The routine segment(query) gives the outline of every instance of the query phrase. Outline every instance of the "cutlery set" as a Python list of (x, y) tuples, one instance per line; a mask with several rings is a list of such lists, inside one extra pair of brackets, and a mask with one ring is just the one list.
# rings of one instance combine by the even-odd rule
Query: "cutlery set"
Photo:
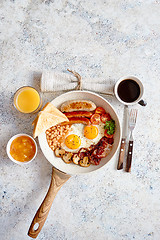
[[(132, 134), (135, 127), (137, 118), (137, 114), (138, 110), (136, 109), (132, 109), (131, 108), (130, 113), (128, 113), (128, 107), (126, 104), (124, 107), (123, 128), (122, 135), (120, 150), (119, 157), (118, 161), (117, 170), (120, 170), (124, 168), (124, 162), (125, 156), (126, 158), (126, 162), (125, 171), (127, 172), (131, 172), (131, 167), (133, 151), (133, 134)], [(130, 131), (130, 133), (128, 146), (127, 157), (126, 157), (126, 149), (128, 134), (128, 128)], [(129, 115), (129, 118), (128, 116)]]

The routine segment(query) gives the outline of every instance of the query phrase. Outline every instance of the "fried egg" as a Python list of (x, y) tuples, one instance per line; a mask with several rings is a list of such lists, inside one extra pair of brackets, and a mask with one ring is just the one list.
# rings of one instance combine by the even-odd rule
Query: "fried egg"
[(62, 143), (61, 146), (65, 151), (72, 152), (78, 152), (80, 148), (87, 148), (91, 145), (94, 144), (94, 145), (98, 143), (98, 142), (104, 135), (104, 130), (105, 132), (104, 125), (106, 124), (102, 123), (98, 124), (100, 125), (87, 125), (87, 126), (80, 123), (78, 124), (73, 124), (69, 133), (65, 137), (65, 138)]
[(93, 125), (88, 125), (90, 126), (85, 126), (84, 129), (84, 136), (88, 139), (94, 139), (98, 136), (98, 132), (99, 132), (97, 127)]
[(67, 136), (65, 140), (65, 145), (70, 149), (78, 149), (80, 147), (81, 143), (81, 138), (78, 136), (74, 134), (71, 134)]

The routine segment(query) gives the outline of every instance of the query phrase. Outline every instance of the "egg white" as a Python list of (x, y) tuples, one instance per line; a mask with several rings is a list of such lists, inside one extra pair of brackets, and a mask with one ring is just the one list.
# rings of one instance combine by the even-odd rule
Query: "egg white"
[[(69, 133), (65, 137), (61, 145), (62, 148), (66, 151), (71, 152), (75, 152), (75, 153), (79, 151), (79, 149), (83, 147), (83, 148), (87, 148), (91, 146), (90, 145), (94, 144), (94, 145), (98, 143), (98, 142), (104, 135), (104, 130), (105, 132), (104, 125), (106, 124), (102, 123), (98, 124), (100, 125), (93, 125), (96, 126), (98, 129), (98, 136), (96, 138), (92, 139), (87, 139), (84, 135), (84, 127), (87, 125), (84, 125), (80, 123), (81, 124), (73, 124), (71, 127), (71, 129)], [(79, 148), (77, 149), (72, 149), (68, 148), (65, 144), (65, 140), (68, 135), (72, 135), (70, 134), (74, 134), (80, 137), (81, 140), (81, 144)]]

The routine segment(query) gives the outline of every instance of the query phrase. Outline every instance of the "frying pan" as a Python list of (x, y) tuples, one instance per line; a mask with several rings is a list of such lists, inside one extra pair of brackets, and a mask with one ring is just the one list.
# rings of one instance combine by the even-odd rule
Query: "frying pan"
[(107, 100), (95, 93), (88, 91), (81, 91), (77, 90), (79, 91), (74, 91), (68, 92), (59, 96), (52, 101), (52, 103), (55, 107), (60, 108), (61, 104), (69, 100), (90, 100), (94, 102), (96, 106), (100, 106), (104, 108), (106, 112), (109, 112), (112, 118), (115, 120), (116, 128), (114, 136), (114, 143), (111, 151), (107, 157), (102, 159), (99, 165), (91, 165), (88, 167), (82, 167), (73, 163), (67, 164), (61, 159), (56, 157), (53, 152), (48, 145), (46, 138), (45, 132), (39, 135), (38, 139), (39, 141), (40, 147), (44, 155), (47, 159), (53, 166), (52, 170), (52, 174), (50, 186), (45, 198), (39, 208), (32, 222), (28, 232), (28, 235), (33, 238), (37, 237), (43, 226), (47, 217), (53, 201), (57, 193), (65, 182), (73, 175), (82, 174), (92, 172), (104, 166), (115, 154), (120, 142), (121, 136), (121, 130), (119, 120), (117, 115), (115, 111), (111, 105)]

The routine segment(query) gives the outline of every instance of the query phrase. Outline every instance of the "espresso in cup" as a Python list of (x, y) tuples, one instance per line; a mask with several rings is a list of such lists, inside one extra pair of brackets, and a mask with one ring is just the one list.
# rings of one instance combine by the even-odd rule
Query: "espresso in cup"
[(128, 77), (124, 77), (118, 80), (116, 84), (115, 83), (114, 91), (116, 98), (122, 103), (126, 105), (132, 105), (138, 103), (144, 106), (146, 105), (146, 101), (145, 103), (142, 99), (142, 97), (144, 90), (144, 88), (142, 82), (137, 78), (133, 76), (126, 76)]
[(127, 79), (120, 82), (120, 83), (117, 90), (118, 94), (122, 101), (130, 103), (136, 101), (138, 98), (140, 94), (140, 89), (139, 85), (133, 80), (131, 79)]

